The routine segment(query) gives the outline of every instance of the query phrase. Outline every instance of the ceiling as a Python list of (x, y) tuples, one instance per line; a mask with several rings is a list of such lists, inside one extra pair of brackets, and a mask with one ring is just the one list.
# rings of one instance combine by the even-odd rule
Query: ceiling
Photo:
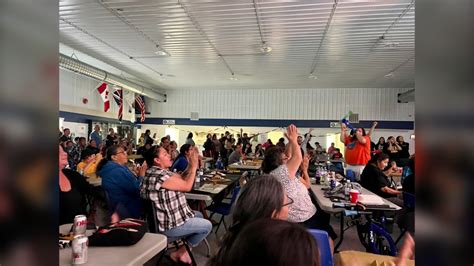
[[(266, 0), (237, 0), (229, 1), (207, 0), (164, 1), (152, 0), (60, 0), (60, 42), (128, 73), (153, 88), (168, 89), (245, 89), (294, 88), (414, 88), (415, 0), (341, 0), (337, 1), (303, 0), (270, 1)], [(272, 51), (268, 53), (262, 52), (263, 45), (271, 46)], [(169, 54), (165, 56), (157, 54), (158, 49)]]

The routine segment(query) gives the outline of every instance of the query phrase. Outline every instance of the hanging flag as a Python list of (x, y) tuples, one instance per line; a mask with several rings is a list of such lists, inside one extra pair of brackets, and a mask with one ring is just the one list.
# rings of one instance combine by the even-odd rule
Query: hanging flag
[(140, 109), (141, 115), (141, 120), (139, 121), (144, 122), (145, 120), (145, 104), (141, 96), (142, 95), (136, 95), (135, 99), (135, 103), (136, 102), (139, 109)]
[(98, 91), (104, 103), (104, 112), (107, 112), (110, 107), (110, 104), (108, 96), (109, 92), (107, 89), (107, 85), (106, 83), (102, 83), (101, 85), (97, 87), (97, 91)]
[(119, 107), (118, 113), (118, 117), (119, 121), (122, 121), (123, 115), (123, 93), (122, 89), (116, 88), (115, 89), (113, 93), (113, 96), (116, 102)]

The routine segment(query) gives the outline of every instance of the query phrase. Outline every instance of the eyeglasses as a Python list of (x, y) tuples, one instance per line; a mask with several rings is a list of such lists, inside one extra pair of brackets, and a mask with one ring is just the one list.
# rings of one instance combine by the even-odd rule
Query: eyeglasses
[(126, 152), (125, 151), (121, 151), (119, 152), (118, 152), (114, 155), (122, 154), (126, 154)]
[(294, 200), (291, 198), (287, 196), (288, 200), (288, 203), (282, 205), (282, 207), (284, 207), (290, 205), (294, 203)]

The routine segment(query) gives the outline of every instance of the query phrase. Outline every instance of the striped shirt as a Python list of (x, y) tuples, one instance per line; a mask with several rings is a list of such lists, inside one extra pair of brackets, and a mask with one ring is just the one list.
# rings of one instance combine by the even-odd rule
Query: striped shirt
[(194, 217), (194, 213), (187, 203), (184, 192), (170, 190), (162, 188), (162, 184), (174, 174), (172, 171), (162, 169), (156, 166), (151, 166), (147, 171), (140, 185), (140, 196), (145, 199), (152, 200), (156, 206), (158, 222), (158, 227), (160, 232), (166, 231), (184, 224), (189, 219)]

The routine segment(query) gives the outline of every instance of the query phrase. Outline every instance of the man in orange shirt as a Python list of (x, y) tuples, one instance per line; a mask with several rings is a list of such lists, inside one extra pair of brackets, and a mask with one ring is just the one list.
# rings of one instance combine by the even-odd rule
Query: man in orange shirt
[(359, 181), (360, 179), (360, 175), (366, 165), (370, 159), (370, 137), (366, 135), (365, 128), (357, 128), (353, 134), (354, 135), (348, 135), (346, 131), (348, 129), (344, 123), (341, 123), (341, 134), (340, 139), (345, 145), (345, 160), (347, 165), (346, 169), (354, 170), (356, 180)]

